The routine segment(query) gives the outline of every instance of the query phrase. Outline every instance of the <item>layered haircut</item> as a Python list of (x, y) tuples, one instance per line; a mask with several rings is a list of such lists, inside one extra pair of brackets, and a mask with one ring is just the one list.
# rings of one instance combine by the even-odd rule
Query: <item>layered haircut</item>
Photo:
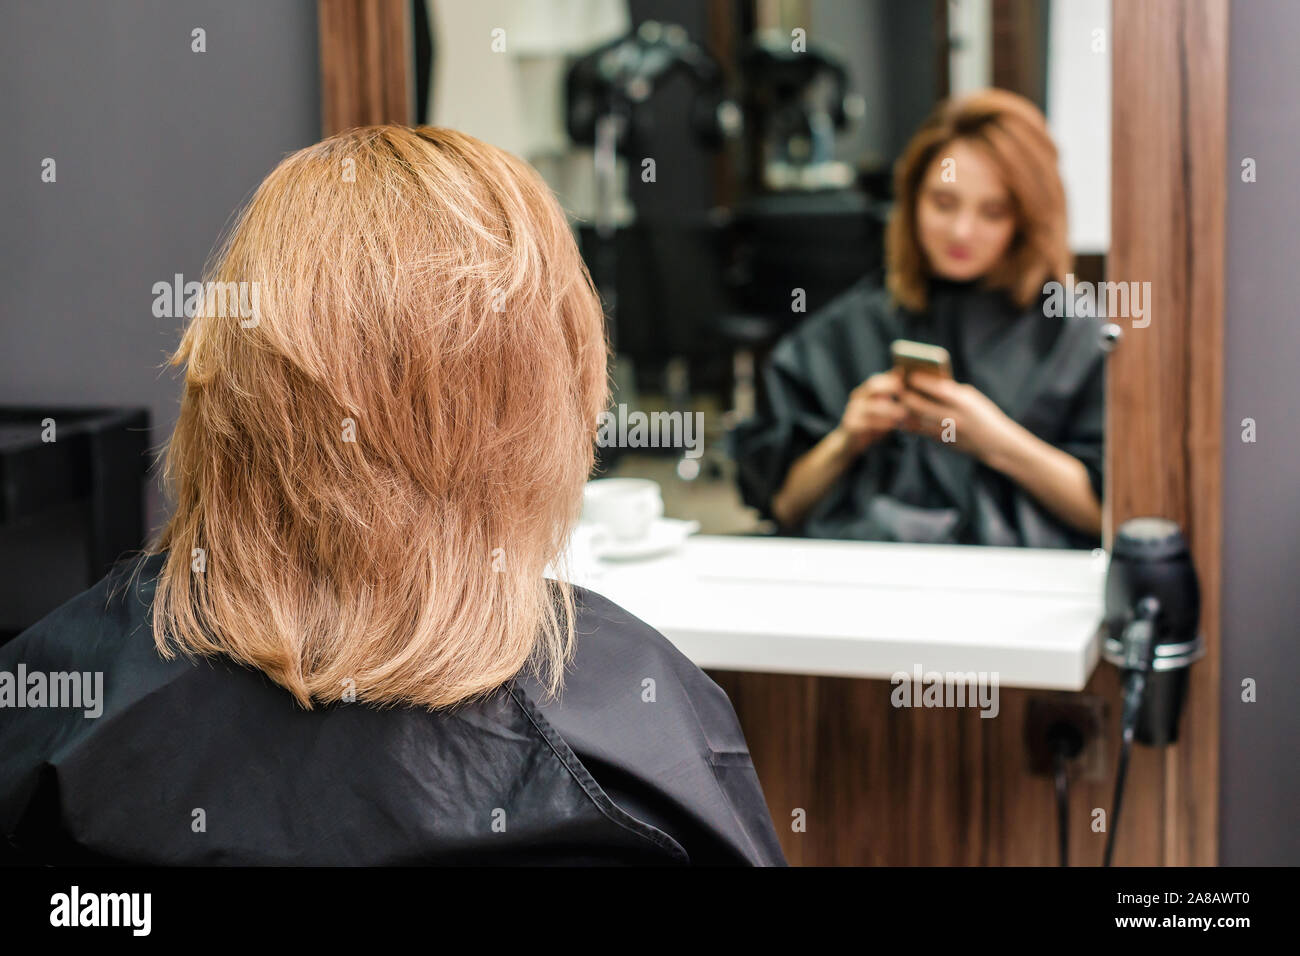
[(307, 707), (340, 699), (441, 708), (486, 695), (529, 666), (552, 694), (559, 691), (574, 642), (572, 589), (543, 577), (547, 564), (558, 564), (593, 463), (597, 417), (610, 401), (603, 311), (568, 224), (550, 189), (527, 163), (472, 137), (446, 128), (381, 126), (343, 132), (285, 158), (257, 190), (209, 269), (208, 282), (259, 284), (256, 319), (217, 316), (209, 306), (193, 318), (170, 362), (186, 367), (180, 416), (165, 453), (164, 478), (177, 507), (147, 553), (168, 552), (155, 591), (152, 635), (161, 654), (221, 655), (263, 672)]
[(941, 103), (912, 138), (895, 166), (895, 205), (886, 230), (886, 284), (896, 302), (918, 313), (926, 307), (926, 283), (931, 270), (917, 234), (917, 205), (920, 188), (932, 163), (955, 141), (962, 140), (983, 151), (997, 167), (1012, 198), (1017, 227), (1009, 247), (1001, 262), (983, 279), (985, 287), (1003, 289), (1017, 306), (1026, 307), (1041, 293), (1046, 281), (1063, 280), (1074, 262), (1068, 244), (1065, 191), (1058, 170), (1058, 154), (1042, 113), (1030, 100), (1005, 90), (987, 89)]

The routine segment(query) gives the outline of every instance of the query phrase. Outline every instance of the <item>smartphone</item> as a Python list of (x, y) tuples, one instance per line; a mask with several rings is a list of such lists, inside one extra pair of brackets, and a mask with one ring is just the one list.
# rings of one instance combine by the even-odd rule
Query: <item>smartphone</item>
[(901, 370), (905, 381), (908, 374), (913, 371), (920, 371), (950, 379), (953, 377), (949, 352), (943, 347), (907, 340), (900, 339), (892, 342), (890, 348), (892, 360), (895, 368)]

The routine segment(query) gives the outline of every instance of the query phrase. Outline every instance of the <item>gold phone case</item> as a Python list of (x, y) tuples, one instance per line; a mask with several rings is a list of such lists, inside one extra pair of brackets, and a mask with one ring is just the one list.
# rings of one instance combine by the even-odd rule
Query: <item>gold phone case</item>
[(902, 370), (905, 378), (911, 371), (921, 371), (939, 375), (946, 378), (952, 378), (951, 360), (948, 352), (944, 347), (900, 339), (891, 343), (890, 351), (894, 366)]

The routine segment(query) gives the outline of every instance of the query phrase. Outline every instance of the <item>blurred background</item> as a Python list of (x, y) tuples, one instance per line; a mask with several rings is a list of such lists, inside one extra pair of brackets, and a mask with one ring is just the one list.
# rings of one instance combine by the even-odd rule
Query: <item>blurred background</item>
[[(1109, 6), (1105, 0), (915, 2), (818, 0), (490, 0), (469, 4), (417, 0), (413, 7), (415, 114), (430, 124), (453, 126), (521, 155), (543, 173), (573, 218), (585, 256), (604, 298), (617, 351), (614, 400), (631, 410), (703, 413), (705, 452), (697, 459), (671, 448), (605, 448), (599, 475), (654, 478), (663, 490), (666, 515), (699, 522), (703, 533), (763, 533), (775, 530), (740, 500), (727, 440), (729, 429), (755, 409), (764, 359), (774, 342), (858, 280), (882, 271), (883, 228), (892, 204), (892, 167), (909, 139), (941, 98), (994, 85), (1021, 93), (1045, 111), (1060, 149), (1079, 279), (1101, 280), (1109, 238)], [(500, 29), (498, 46), (484, 41)]]

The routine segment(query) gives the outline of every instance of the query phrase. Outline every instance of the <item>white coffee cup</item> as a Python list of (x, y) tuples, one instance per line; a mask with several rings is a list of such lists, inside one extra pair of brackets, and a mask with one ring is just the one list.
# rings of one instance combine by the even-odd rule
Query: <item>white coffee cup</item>
[(659, 485), (651, 479), (629, 478), (608, 478), (588, 482), (584, 490), (582, 521), (607, 529), (620, 542), (634, 541), (645, 537), (655, 522), (663, 516), (663, 504)]

